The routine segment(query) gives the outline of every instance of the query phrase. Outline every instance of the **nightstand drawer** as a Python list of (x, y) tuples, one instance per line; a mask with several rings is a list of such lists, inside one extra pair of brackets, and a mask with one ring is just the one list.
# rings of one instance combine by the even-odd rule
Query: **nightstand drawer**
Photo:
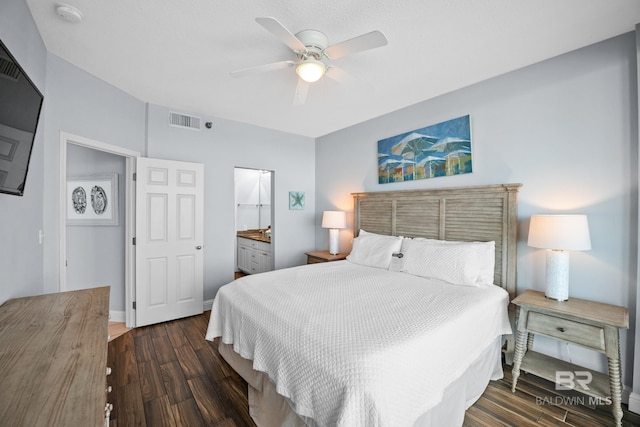
[(539, 333), (566, 341), (592, 348), (598, 350), (605, 350), (604, 329), (600, 327), (573, 321), (561, 318), (535, 312), (528, 312), (526, 329), (532, 332)]

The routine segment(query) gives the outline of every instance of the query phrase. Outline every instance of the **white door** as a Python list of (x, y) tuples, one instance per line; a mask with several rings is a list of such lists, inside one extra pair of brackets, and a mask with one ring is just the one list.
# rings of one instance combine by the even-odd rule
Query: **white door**
[(199, 164), (139, 157), (137, 161), (136, 182), (136, 246), (136, 326), (142, 326), (203, 313), (203, 195), (204, 167)]

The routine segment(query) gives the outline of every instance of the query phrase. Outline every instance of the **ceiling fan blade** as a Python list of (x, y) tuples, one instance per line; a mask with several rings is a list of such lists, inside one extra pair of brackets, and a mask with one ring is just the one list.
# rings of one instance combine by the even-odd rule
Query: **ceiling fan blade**
[(231, 77), (244, 77), (248, 75), (272, 71), (282, 69), (288, 68), (296, 64), (294, 61), (283, 61), (279, 62), (261, 65), (247, 68), (230, 72)]
[(330, 65), (327, 69), (325, 76), (339, 83), (347, 85), (355, 84), (357, 81), (353, 76), (341, 69), (332, 65)]
[(303, 105), (305, 104), (310, 84), (298, 77), (298, 82), (295, 90), (293, 102), (294, 105)]
[(307, 50), (305, 46), (297, 37), (275, 18), (271, 17), (259, 17), (255, 19), (258, 24), (262, 25), (265, 29), (273, 34), (291, 49), (297, 52), (306, 52)]
[(351, 92), (360, 96), (367, 94), (371, 94), (376, 90), (373, 86), (363, 78), (355, 78), (352, 74), (348, 73), (343, 70), (332, 65), (330, 65), (325, 74), (326, 77), (335, 81), (349, 88)]
[(328, 47), (324, 50), (324, 54), (330, 59), (336, 59), (344, 56), (363, 51), (387, 45), (388, 42), (386, 36), (381, 32), (376, 30)]

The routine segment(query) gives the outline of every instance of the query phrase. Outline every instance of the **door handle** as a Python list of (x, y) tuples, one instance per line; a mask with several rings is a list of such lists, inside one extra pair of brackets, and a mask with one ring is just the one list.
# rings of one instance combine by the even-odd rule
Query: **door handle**
[(196, 245), (196, 250), (201, 250), (202, 248), (201, 244), (200, 246), (199, 244), (197, 247)]

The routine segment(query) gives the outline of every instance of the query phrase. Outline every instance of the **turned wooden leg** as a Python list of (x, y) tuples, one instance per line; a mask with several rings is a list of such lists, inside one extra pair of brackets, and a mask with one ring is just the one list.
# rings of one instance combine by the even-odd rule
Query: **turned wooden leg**
[(517, 338), (515, 347), (514, 362), (512, 373), (512, 392), (515, 392), (517, 381), (519, 377), (520, 373), (520, 366), (525, 353), (525, 340), (528, 334), (524, 331), (517, 331)]
[(508, 313), (509, 317), (509, 321), (512, 328), (513, 333), (507, 336), (506, 341), (505, 361), (506, 365), (511, 366), (513, 365), (514, 354), (515, 350), (516, 328), (516, 324), (515, 320), (516, 310), (514, 306), (510, 305)]
[(610, 390), (612, 402), (612, 410), (615, 421), (618, 427), (622, 425), (621, 421), (623, 416), (623, 412), (621, 406), (621, 400), (622, 390), (621, 379), (620, 362), (619, 358), (613, 358), (609, 357), (608, 362), (610, 382)]

